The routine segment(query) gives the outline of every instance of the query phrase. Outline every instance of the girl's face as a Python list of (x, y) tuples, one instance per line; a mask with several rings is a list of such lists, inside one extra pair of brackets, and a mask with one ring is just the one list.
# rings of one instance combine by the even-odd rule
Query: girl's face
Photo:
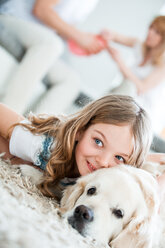
[(155, 48), (155, 47), (159, 46), (162, 40), (162, 36), (161, 35), (157, 30), (157, 29), (152, 26), (151, 26), (148, 31), (148, 33), (146, 39), (146, 45), (151, 48)]
[(132, 132), (130, 125), (124, 125), (120, 126), (109, 124), (102, 123), (98, 123), (90, 126), (87, 130), (82, 133), (79, 133), (77, 136), (78, 143), (77, 143), (75, 151), (75, 157), (77, 165), (80, 175), (85, 175), (94, 171), (98, 169), (106, 167), (106, 168), (115, 166), (121, 163), (127, 163), (128, 160), (132, 153), (134, 144), (134, 140)]

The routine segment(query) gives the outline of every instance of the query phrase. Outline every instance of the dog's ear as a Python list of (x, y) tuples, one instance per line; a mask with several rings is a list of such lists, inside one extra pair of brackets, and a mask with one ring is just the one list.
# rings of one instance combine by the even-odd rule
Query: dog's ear
[(155, 179), (145, 171), (138, 169), (135, 174), (134, 170), (133, 170), (129, 168), (127, 172), (131, 174), (135, 179), (139, 186), (143, 194), (147, 209), (147, 212), (144, 216), (143, 209), (138, 208), (135, 212), (129, 223), (125, 226), (123, 230), (115, 239), (110, 242), (110, 247), (115, 248), (120, 248), (125, 247), (130, 248), (134, 247), (139, 248), (148, 248), (153, 247), (152, 245), (155, 229), (157, 217), (159, 202), (157, 190), (157, 184)]
[(125, 247), (130, 248), (136, 247), (137, 248), (149, 248), (153, 247), (152, 244), (152, 238), (153, 233), (151, 232), (150, 231), (150, 224), (151, 224), (149, 219), (141, 219), (141, 220), (135, 217), (133, 217), (130, 222), (116, 238), (112, 240), (109, 244), (111, 248), (121, 248)]
[(75, 204), (75, 203), (82, 193), (83, 193), (84, 189), (84, 185), (81, 181), (81, 183), (77, 182), (75, 185), (71, 186), (70, 186), (64, 191), (62, 199), (60, 204), (62, 212), (64, 213), (64, 212), (69, 210), (73, 208)]
[(159, 191), (158, 184), (157, 180), (148, 172), (141, 169), (136, 170), (136, 174), (132, 169), (134, 168), (130, 168), (129, 173), (134, 176), (134, 178), (139, 185), (140, 188), (145, 200), (147, 208), (148, 208), (148, 217), (155, 216), (155, 214), (157, 214), (160, 203)]

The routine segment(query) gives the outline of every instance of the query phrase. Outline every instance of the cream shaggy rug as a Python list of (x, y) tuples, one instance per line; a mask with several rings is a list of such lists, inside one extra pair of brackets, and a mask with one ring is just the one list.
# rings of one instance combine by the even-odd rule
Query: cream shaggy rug
[(44, 197), (31, 181), (30, 178), (22, 176), (19, 167), (11, 165), (1, 160), (0, 161), (0, 248), (66, 248), (105, 248), (105, 246), (89, 239), (90, 238), (84, 238), (68, 225), (67, 221), (59, 217), (57, 213), (57, 205), (54, 200)]

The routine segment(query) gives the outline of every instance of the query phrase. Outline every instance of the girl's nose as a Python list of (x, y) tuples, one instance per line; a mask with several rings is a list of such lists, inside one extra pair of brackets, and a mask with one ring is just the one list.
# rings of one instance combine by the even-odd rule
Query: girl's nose
[(105, 154), (107, 153), (102, 153), (104, 154), (100, 154), (100, 155), (97, 159), (99, 163), (100, 167), (105, 168), (113, 167), (114, 166), (114, 162), (113, 157), (110, 153)]

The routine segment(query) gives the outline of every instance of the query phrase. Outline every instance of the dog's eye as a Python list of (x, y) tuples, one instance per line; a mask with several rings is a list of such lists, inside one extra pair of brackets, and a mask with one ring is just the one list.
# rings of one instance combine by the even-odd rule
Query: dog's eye
[(120, 209), (113, 209), (112, 213), (118, 218), (123, 218), (124, 216), (124, 211)]
[(87, 194), (88, 195), (92, 195), (96, 193), (96, 187), (92, 187), (88, 189)]

